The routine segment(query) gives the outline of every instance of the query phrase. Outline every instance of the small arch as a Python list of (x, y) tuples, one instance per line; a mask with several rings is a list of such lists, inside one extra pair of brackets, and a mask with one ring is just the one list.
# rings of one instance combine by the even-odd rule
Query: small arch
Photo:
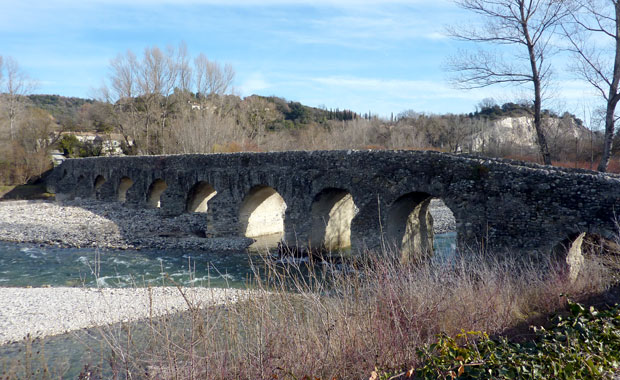
[(388, 210), (385, 236), (388, 246), (400, 250), (401, 261), (405, 262), (416, 261), (422, 258), (432, 255), (434, 235), (433, 226), (433, 218), (428, 210), (433, 197), (429, 193), (413, 192), (402, 196), (392, 203)]
[(118, 188), (118, 193), (117, 197), (118, 201), (122, 202), (126, 202), (126, 198), (128, 189), (133, 185), (133, 181), (130, 177), (125, 176), (120, 179), (120, 180)]
[(161, 194), (166, 190), (167, 186), (166, 182), (161, 179), (156, 179), (151, 184), (147, 193), (147, 206), (154, 208), (160, 208), (161, 204)]
[(244, 199), (239, 212), (239, 222), (244, 236), (252, 238), (270, 235), (279, 235), (280, 240), (284, 234), (284, 216), (287, 205), (282, 197), (276, 190), (271, 187), (262, 185), (253, 187)]
[(351, 222), (359, 210), (355, 204), (352, 195), (345, 190), (334, 188), (327, 188), (316, 195), (312, 204), (311, 208), (312, 230), (311, 228), (310, 242), (311, 248), (316, 248), (330, 250), (341, 250), (351, 247)]
[(200, 212), (202, 213), (207, 212), (208, 207), (207, 206), (208, 201), (216, 195), (217, 191), (208, 183), (204, 181), (200, 181), (195, 184), (190, 190), (188, 194), (186, 205), (186, 212)]
[(106, 180), (102, 175), (98, 175), (95, 179), (93, 186), (94, 188), (94, 194), (96, 199), (99, 199), (101, 195), (100, 192), (101, 188), (106, 181)]
[(95, 191), (98, 191), (101, 187), (106, 181), (106, 180), (102, 175), (98, 175), (95, 179), (94, 183), (94, 187)]

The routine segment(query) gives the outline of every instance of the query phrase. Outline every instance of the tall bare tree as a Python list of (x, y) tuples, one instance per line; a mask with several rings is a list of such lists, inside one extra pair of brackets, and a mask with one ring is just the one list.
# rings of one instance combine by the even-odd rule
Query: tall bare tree
[[(108, 86), (103, 89), (104, 98), (114, 105), (116, 124), (128, 143), (132, 138), (136, 153), (145, 154), (164, 154), (179, 151), (175, 144), (180, 138), (174, 134), (189, 132), (182, 125), (191, 121), (193, 138), (201, 142), (205, 136), (195, 136), (202, 128), (202, 133), (208, 134), (214, 123), (224, 121), (211, 115), (203, 115), (217, 107), (202, 104), (195, 109), (195, 97), (192, 90), (206, 99), (210, 95), (224, 95), (231, 89), (234, 71), (230, 65), (221, 66), (219, 63), (210, 61), (202, 53), (195, 59), (193, 68), (185, 44), (180, 44), (178, 48), (169, 47), (163, 50), (156, 46), (145, 49), (142, 56), (138, 57), (130, 51), (114, 59), (110, 65), (111, 73)], [(196, 151), (196, 146), (192, 146), (191, 150)]]
[(112, 113), (112, 118), (117, 129), (124, 136), (126, 145), (129, 145), (130, 137), (136, 145), (137, 144), (140, 131), (138, 120), (139, 115), (134, 98), (137, 94), (137, 72), (138, 62), (134, 53), (129, 49), (125, 55), (120, 54), (110, 62), (110, 71), (109, 86), (104, 86), (101, 90), (102, 100), (113, 105), (115, 112)]
[(187, 47), (185, 43), (181, 43), (179, 46), (176, 59), (176, 63), (178, 72), (178, 87), (183, 91), (190, 91), (193, 83), (192, 74), (192, 69), (190, 65), (188, 56)]
[(0, 88), (2, 88), (3, 84), (3, 58), (0, 54)]
[(571, 11), (570, 23), (566, 23), (563, 29), (566, 37), (570, 44), (569, 50), (573, 52), (575, 58), (573, 69), (581, 78), (590, 83), (605, 100), (605, 132), (603, 153), (597, 169), (602, 172), (606, 171), (612, 151), (615, 131), (616, 113), (616, 108), (620, 98), (619, 84), (620, 80), (620, 0), (574, 0), (579, 7)]
[[(478, 27), (449, 27), (448, 32), (458, 40), (499, 46), (499, 50), (479, 50), (475, 53), (463, 52), (452, 59), (447, 68), (457, 74), (453, 79), (455, 85), (460, 88), (471, 89), (503, 84), (510, 85), (531, 85), (534, 93), (533, 106), (534, 125), (536, 132), (540, 153), (545, 164), (551, 165), (551, 158), (543, 129), (542, 105), (552, 70), (548, 58), (556, 51), (550, 43), (555, 31), (569, 11), (563, 6), (564, 0), (455, 0), (459, 6), (478, 15), (485, 23)], [(506, 59), (502, 53), (510, 55)]]
[(210, 61), (202, 52), (194, 61), (195, 70), (196, 92), (204, 96), (212, 94), (222, 95), (227, 93), (231, 88), (235, 74), (234, 70), (230, 64), (226, 64), (222, 67), (218, 62)]
[[(8, 56), (4, 63), (4, 81), (3, 86), (0, 91), (4, 93), (5, 101), (5, 109), (8, 116), (10, 127), (10, 137), (13, 141), (16, 137), (16, 125), (18, 114), (23, 107), (24, 97), (30, 93), (36, 86), (35, 82), (30, 79), (27, 74), (23, 72), (16, 60)], [(0, 64), (0, 72), (2, 68)]]

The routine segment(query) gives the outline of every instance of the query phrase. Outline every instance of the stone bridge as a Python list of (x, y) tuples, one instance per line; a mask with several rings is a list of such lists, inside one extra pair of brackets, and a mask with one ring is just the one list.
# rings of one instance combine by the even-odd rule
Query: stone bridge
[(584, 231), (612, 239), (617, 235), (616, 212), (620, 212), (620, 176), (601, 174), (585, 170), (556, 168), (521, 162), (422, 151), (300, 151), (294, 152), (115, 157), (71, 159), (54, 169), (47, 182), (49, 191), (57, 193), (58, 199), (79, 197), (126, 203), (128, 207), (159, 208), (162, 216), (188, 213), (202, 222), (206, 236), (222, 237), (235, 236), (257, 237), (271, 235), (287, 244), (302, 247), (337, 249), (351, 246), (353, 250), (395, 246), (401, 248), (405, 256), (432, 250), (432, 220), (427, 209), (431, 198), (440, 198), (452, 211), (456, 220), (458, 246), (518, 252), (551, 249)]

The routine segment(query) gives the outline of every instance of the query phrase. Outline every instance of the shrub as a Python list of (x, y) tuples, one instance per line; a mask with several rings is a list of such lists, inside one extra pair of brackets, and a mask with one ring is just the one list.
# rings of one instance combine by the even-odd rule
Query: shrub
[(424, 361), (424, 365), (415, 371), (414, 378), (423, 379), (561, 379), (569, 380), (611, 378), (620, 365), (620, 307), (600, 311), (591, 306), (588, 310), (578, 303), (568, 302), (570, 314), (567, 318), (558, 316), (553, 327), (549, 330), (540, 327), (536, 329), (538, 339), (522, 344), (509, 342), (506, 338), (490, 339), (487, 334), (479, 332), (463, 332), (454, 339), (442, 334), (436, 342), (420, 350), (418, 354)]

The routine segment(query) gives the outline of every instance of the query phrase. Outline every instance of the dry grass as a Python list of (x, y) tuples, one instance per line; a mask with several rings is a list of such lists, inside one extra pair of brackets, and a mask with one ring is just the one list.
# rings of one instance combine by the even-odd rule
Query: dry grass
[(263, 273), (252, 285), (258, 289), (249, 297), (225, 308), (211, 309), (193, 308), (191, 312), (174, 319), (167, 318), (149, 323), (145, 340), (138, 344), (127, 334), (108, 340), (115, 352), (113, 370), (120, 378), (229, 379), (301, 379), (305, 376), (314, 379), (365, 379), (374, 368), (409, 368), (417, 363), (416, 349), (432, 340), (439, 333), (455, 334), (462, 331), (481, 330), (498, 334), (527, 319), (552, 312), (565, 306), (564, 294), (576, 299), (603, 290), (612, 281), (609, 269), (589, 259), (578, 282), (570, 284), (560, 266), (550, 260), (517, 259), (489, 260), (479, 256), (461, 257), (449, 263), (430, 263), (420, 266), (402, 266), (388, 254), (370, 256), (344, 270), (334, 270), (333, 266), (309, 265), (279, 265), (268, 262), (257, 269)]

